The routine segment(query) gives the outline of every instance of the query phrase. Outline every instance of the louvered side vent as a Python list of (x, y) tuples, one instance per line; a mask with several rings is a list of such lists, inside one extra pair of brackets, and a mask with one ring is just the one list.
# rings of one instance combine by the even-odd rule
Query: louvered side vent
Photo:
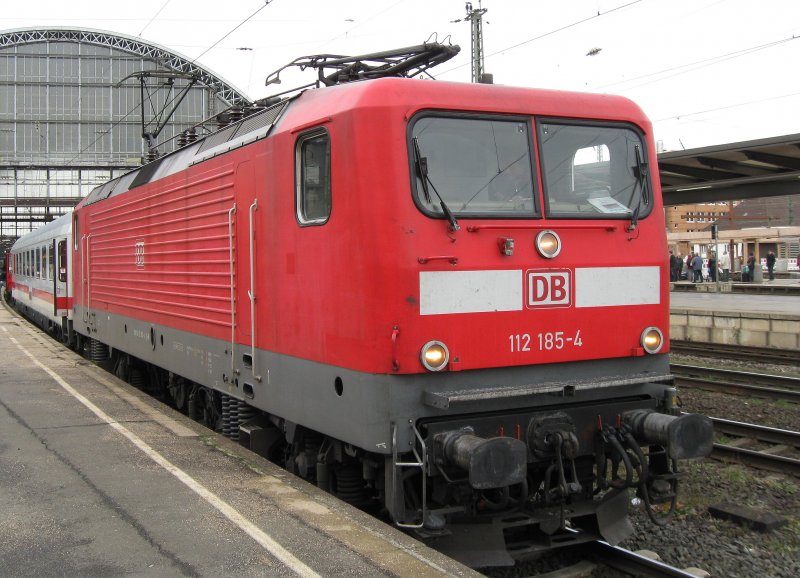
[(287, 99), (261, 112), (246, 118), (241, 121), (207, 137), (203, 142), (191, 164), (195, 164), (242, 146), (266, 136), (288, 106), (292, 99)]
[(246, 134), (257, 131), (259, 129), (273, 124), (287, 106), (289, 101), (283, 101), (271, 107), (244, 119), (241, 122), (240, 130), (235, 133), (237, 138)]
[(212, 134), (205, 138), (197, 154), (201, 154), (206, 151), (230, 140), (238, 129), (238, 125), (232, 125)]

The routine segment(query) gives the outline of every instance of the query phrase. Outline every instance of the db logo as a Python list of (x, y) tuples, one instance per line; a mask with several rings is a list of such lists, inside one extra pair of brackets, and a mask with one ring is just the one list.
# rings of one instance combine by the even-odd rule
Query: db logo
[(571, 302), (571, 270), (528, 270), (526, 274), (527, 285), (526, 290), (527, 297), (526, 302), (528, 308), (543, 307), (568, 307)]
[(135, 263), (137, 268), (144, 268), (144, 258), (145, 244), (143, 240), (137, 240), (135, 243)]

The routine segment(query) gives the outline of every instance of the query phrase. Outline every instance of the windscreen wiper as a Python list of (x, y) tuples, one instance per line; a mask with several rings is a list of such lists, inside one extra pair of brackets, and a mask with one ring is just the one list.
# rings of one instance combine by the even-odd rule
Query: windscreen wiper
[(631, 222), (628, 228), (629, 232), (636, 229), (642, 204), (646, 205), (650, 204), (649, 178), (647, 163), (643, 162), (640, 145), (636, 144), (634, 149), (636, 164), (636, 178), (640, 186), (641, 192), (641, 200), (637, 204), (636, 208), (632, 211)]
[(649, 180), (648, 165), (643, 160), (641, 152), (640, 145), (634, 145), (635, 157), (637, 165), (637, 180), (639, 180), (641, 188), (642, 202), (646, 205), (650, 204)]
[(640, 204), (632, 211), (631, 221), (627, 229), (630, 232), (635, 230), (638, 224), (640, 209), (641, 205)]
[(417, 172), (420, 177), (425, 198), (428, 203), (432, 203), (429, 186), (431, 187), (439, 200), (442, 211), (448, 220), (450, 230), (454, 232), (461, 229), (454, 216), (439, 193), (429, 176), (427, 164), (427, 158), (422, 156), (419, 146), (417, 137), (413, 137), (412, 140)]

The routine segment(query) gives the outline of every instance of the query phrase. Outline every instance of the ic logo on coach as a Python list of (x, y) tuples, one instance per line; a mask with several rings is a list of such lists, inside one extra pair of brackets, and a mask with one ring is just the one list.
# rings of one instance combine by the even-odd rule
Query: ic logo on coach
[(571, 270), (527, 270), (526, 275), (526, 304), (528, 308), (549, 307), (569, 307), (571, 303)]

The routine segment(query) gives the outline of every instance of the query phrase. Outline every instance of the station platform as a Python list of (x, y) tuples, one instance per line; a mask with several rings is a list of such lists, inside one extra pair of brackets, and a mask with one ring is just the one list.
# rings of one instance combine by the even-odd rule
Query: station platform
[[(680, 286), (686, 283), (673, 283), (670, 295), (670, 331), (671, 339), (720, 344), (798, 350), (798, 361), (800, 365), (800, 279), (777, 279), (760, 283), (721, 283), (718, 292), (716, 284), (706, 283), (698, 284), (696, 290), (686, 290)], [(758, 287), (784, 288), (777, 291), (767, 291), (753, 288)]]
[(475, 572), (446, 557), (401, 532), (309, 485), (224, 437), (211, 432), (114, 377), (45, 336), (2, 306), (0, 312), (0, 497), (4, 516), (0, 529), (0, 576), (87, 576), (110, 575), (183, 576), (480, 576)]

